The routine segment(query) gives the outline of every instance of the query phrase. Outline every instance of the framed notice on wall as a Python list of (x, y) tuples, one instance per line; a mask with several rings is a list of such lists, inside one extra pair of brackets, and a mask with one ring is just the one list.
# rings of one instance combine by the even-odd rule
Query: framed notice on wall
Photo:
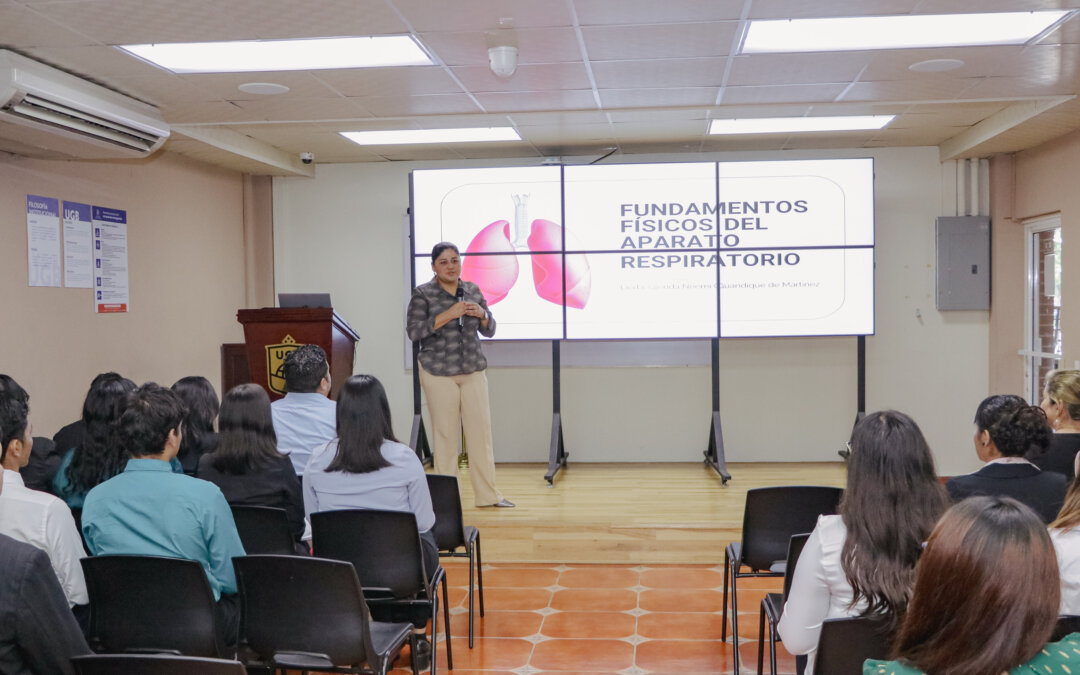
[(94, 280), (95, 309), (97, 313), (107, 313), (128, 312), (129, 300), (127, 226), (126, 210), (92, 206)]

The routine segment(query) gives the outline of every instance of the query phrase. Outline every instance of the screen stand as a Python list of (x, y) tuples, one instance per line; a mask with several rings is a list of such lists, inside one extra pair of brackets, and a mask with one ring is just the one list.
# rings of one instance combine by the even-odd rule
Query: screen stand
[(708, 445), (705, 454), (705, 463), (717, 472), (725, 486), (732, 476), (727, 472), (719, 405), (719, 338), (711, 338), (712, 385), (712, 409)]
[(433, 459), (421, 412), (421, 388), (419, 374), (419, 365), (418, 360), (419, 344), (414, 341), (412, 346), (413, 356), (413, 393), (414, 413), (409, 444), (424, 465), (432, 465)]
[(561, 365), (560, 360), (560, 340), (552, 340), (552, 374), (553, 408), (548, 468), (545, 478), (549, 487), (553, 487), (554, 478), (560, 469), (565, 468), (568, 456), (565, 450), (561, 423), (560, 376)]

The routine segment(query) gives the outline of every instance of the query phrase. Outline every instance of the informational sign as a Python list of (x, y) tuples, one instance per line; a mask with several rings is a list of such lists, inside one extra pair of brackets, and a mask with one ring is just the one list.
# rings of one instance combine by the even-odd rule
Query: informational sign
[(114, 313), (129, 311), (129, 298), (127, 224), (126, 210), (122, 210), (93, 206), (91, 210), (92, 214), (95, 306), (97, 313)]
[(27, 194), (26, 199), (28, 259), (28, 285), (32, 287), (59, 287), (61, 283), (60, 216), (58, 199)]
[(64, 286), (74, 288), (92, 288), (94, 283), (92, 245), (91, 205), (64, 200), (63, 205), (64, 278)]
[(871, 159), (601, 165), (415, 171), (412, 175), (413, 251), (416, 283), (431, 279), (430, 247), (444, 239), (460, 246), (463, 279), (478, 285), (498, 322), (497, 339), (622, 339), (850, 335), (874, 333), (874, 232), (873, 163)]

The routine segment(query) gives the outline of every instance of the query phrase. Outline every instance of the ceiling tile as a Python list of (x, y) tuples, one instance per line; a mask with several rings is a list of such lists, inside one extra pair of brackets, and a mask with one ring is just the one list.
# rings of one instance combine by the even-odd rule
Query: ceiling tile
[(591, 111), (562, 111), (513, 113), (507, 117), (517, 126), (541, 126), (556, 125), (567, 128), (582, 125), (608, 124), (608, 115), (601, 111)]
[(1026, 78), (1008, 77), (991, 77), (977, 80), (975, 84), (963, 91), (963, 98), (1011, 98), (1064, 95), (1072, 95), (1077, 93), (1077, 88), (1070, 83), (1054, 81), (1046, 82), (1038, 81)]
[(871, 59), (870, 53), (845, 54), (833, 53), (811, 53), (807, 54), (764, 54), (734, 57), (727, 85), (798, 84), (849, 82), (856, 78)]
[[(308, 72), (250, 73), (213, 73), (178, 75), (180, 79), (208, 93), (215, 99), (234, 100), (262, 100), (279, 99), (283, 97), (307, 99), (316, 99), (333, 97), (338, 93)], [(289, 87), (289, 91), (283, 94), (269, 96), (242, 92), (238, 89), (239, 85), (251, 82), (270, 83), (283, 85)]]
[(745, 0), (665, 0), (661, 2), (654, 0), (621, 0), (615, 3), (608, 0), (574, 0), (579, 22), (582, 26), (595, 25), (649, 24), (712, 21), (739, 20)]
[(728, 54), (738, 27), (738, 22), (700, 22), (694, 23), (622, 26), (595, 26), (582, 28), (586, 48), (590, 60), (601, 61), (705, 57), (724, 56)]
[(699, 145), (702, 152), (729, 152), (781, 150), (787, 137), (780, 135), (764, 135), (755, 138), (748, 136), (705, 136)]
[[(519, 65), (528, 64), (570, 62), (583, 60), (575, 30), (568, 28), (536, 28), (515, 30), (519, 49), (518, 58)], [(455, 66), (488, 64), (488, 44), (483, 31), (466, 32), (423, 32), (420, 37), (422, 43), (445, 64)]]
[(193, 0), (178, 2), (171, 0), (88, 0), (84, 2), (48, 2), (34, 5), (34, 10), (56, 22), (92, 36), (104, 44), (120, 44), (248, 39), (257, 37), (252, 31), (239, 27), (221, 11), (222, 3)]
[(78, 32), (59, 25), (26, 8), (11, 4), (0, 5), (0, 46), (22, 50), (34, 47), (73, 46), (77, 45), (96, 44), (94, 39)]
[[(998, 46), (996, 47), (981, 47), (901, 50), (886, 50), (874, 52), (859, 80), (870, 81), (911, 79), (917, 80), (934, 78), (943, 79), (971, 77), (982, 77), (992, 75), (1020, 57), (1024, 48), (1016, 46)], [(958, 59), (964, 62), (963, 66), (954, 70), (936, 73), (930, 72), (916, 72), (909, 69), (912, 64), (935, 59)]]
[(727, 57), (716, 58), (666, 59), (613, 61), (593, 61), (592, 66), (597, 85), (601, 89), (675, 87), (696, 87), (719, 86), (722, 82)]
[(182, 99), (157, 106), (166, 122), (173, 124), (193, 124), (238, 122), (251, 120), (251, 115), (233, 104), (222, 101), (210, 101), (186, 100)]
[(537, 126), (517, 127), (523, 138), (534, 144), (540, 144), (549, 145), (555, 143), (571, 142), (578, 143), (603, 142), (612, 142), (616, 139), (612, 126), (607, 124), (581, 124), (568, 128), (553, 124), (549, 126)]
[(949, 79), (928, 78), (914, 80), (869, 82), (856, 82), (843, 95), (842, 101), (907, 101), (954, 100), (962, 96), (968, 98), (968, 90), (980, 80), (976, 78), (961, 78)]
[(671, 141), (685, 140), (703, 136), (707, 132), (708, 123), (704, 120), (676, 123), (672, 122), (658, 123), (617, 123), (613, 125), (615, 134), (620, 143), (647, 142), (666, 140)]
[(847, 85), (843, 84), (796, 84), (794, 85), (759, 86), (730, 86), (725, 88), (720, 103), (727, 105), (750, 105), (776, 103), (800, 103), (831, 102), (844, 91)]
[(616, 108), (642, 108), (666, 106), (697, 106), (714, 104), (719, 90), (719, 87), (705, 87), (701, 88), (613, 89), (600, 91), (601, 102), (605, 109)]
[(399, 96), (452, 93), (461, 93), (461, 88), (448, 73), (447, 69), (439, 66), (414, 66), (393, 68), (364, 68), (320, 71), (312, 75), (344, 96)]
[(463, 157), (458, 150), (448, 145), (429, 146), (425, 145), (404, 145), (402, 146), (368, 146), (368, 150), (389, 161), (449, 160), (459, 160)]
[(319, 0), (315, 2), (298, 2), (294, 0), (229, 0), (217, 4), (234, 25), (236, 31), (249, 34), (252, 38), (265, 39), (342, 36), (360, 36), (408, 33), (407, 24), (381, 0)]
[(585, 64), (580, 62), (534, 65), (521, 65), (511, 77), (505, 78), (496, 77), (488, 66), (464, 66), (452, 68), (452, 72), (470, 92), (541, 91), (554, 91), (562, 89), (589, 89), (591, 85)]
[(348, 119), (367, 118), (372, 116), (356, 99), (337, 98), (308, 99), (301, 97), (264, 97), (258, 100), (241, 100), (234, 103), (247, 114), (248, 119), (265, 120), (309, 120), (313, 121), (335, 119)]
[(476, 94), (477, 99), (487, 112), (502, 112), (535, 111), (570, 109), (596, 109), (596, 104), (594, 94), (591, 90), (567, 90), (563, 91), (519, 92), (505, 92), (483, 93)]
[(608, 115), (613, 123), (654, 122), (679, 122), (695, 120), (709, 120), (709, 113), (707, 107), (700, 108), (681, 108), (669, 110), (660, 109), (644, 110), (611, 110)]
[(494, 29), (499, 26), (500, 19), (508, 19), (511, 25), (519, 29), (524, 28), (562, 26), (572, 26), (571, 15), (565, 2), (526, 0), (460, 0), (456, 2), (432, 2), (428, 0), (390, 0), (416, 31), (450, 31)]
[(835, 0), (824, 2), (793, 2), (789, 0), (754, 0), (751, 6), (749, 19), (776, 19), (863, 16), (905, 14), (913, 12), (916, 7), (927, 4), (922, 0)]
[(477, 106), (470, 97), (464, 94), (437, 94), (435, 95), (401, 96), (375, 96), (359, 97), (355, 99), (362, 107), (378, 117), (397, 117), (413, 115), (431, 115), (438, 114), (479, 112)]

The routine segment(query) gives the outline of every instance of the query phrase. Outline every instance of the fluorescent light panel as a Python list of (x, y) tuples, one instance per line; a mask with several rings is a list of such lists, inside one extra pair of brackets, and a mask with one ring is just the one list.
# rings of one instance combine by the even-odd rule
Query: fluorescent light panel
[(511, 127), (479, 127), (477, 128), (384, 130), (373, 131), (339, 132), (344, 137), (360, 145), (387, 145), (501, 141), (521, 141), (521, 136)]
[(715, 119), (710, 123), (709, 135), (789, 133), (827, 131), (880, 130), (895, 118), (891, 115), (872, 115), (868, 116), (759, 118)]
[(1024, 44), (1076, 10), (1049, 10), (1045, 11), (938, 15), (910, 15), (751, 21), (741, 49), (741, 54), (866, 50)]
[(411, 35), (391, 36), (318, 38), (312, 39), (120, 45), (121, 49), (176, 73), (249, 72), (287, 71), (418, 65), (433, 65), (432, 61)]

